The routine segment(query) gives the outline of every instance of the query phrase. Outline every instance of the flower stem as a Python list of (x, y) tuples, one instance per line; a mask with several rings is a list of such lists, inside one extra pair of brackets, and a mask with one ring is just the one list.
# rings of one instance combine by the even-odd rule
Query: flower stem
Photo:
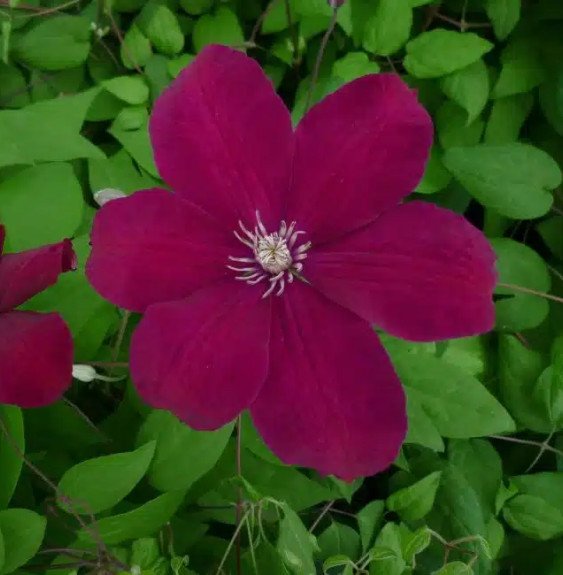
[[(240, 528), (242, 516), (242, 487), (239, 482), (237, 490), (236, 517), (236, 526), (237, 530), (236, 541), (236, 561), (237, 575), (242, 575), (241, 550), (241, 532)], [(236, 427), (237, 431), (236, 442), (236, 472), (239, 479), (242, 477), (242, 415), (238, 415)]]
[(317, 82), (322, 61), (327, 45), (336, 25), (338, 12), (338, 7), (334, 7), (329, 25), (322, 39), (315, 63), (307, 95), (305, 106), (305, 112), (307, 112), (311, 104), (315, 86)]
[(563, 298), (550, 294), (521, 286), (513, 284), (503, 283), (498, 283), (497, 286), (503, 288), (509, 289), (510, 290), (540, 297), (553, 301), (560, 303), (563, 303)]

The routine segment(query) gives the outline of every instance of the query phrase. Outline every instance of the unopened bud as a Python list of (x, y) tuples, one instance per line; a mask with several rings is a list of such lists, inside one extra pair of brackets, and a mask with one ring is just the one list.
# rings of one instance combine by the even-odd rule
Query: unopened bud
[(101, 207), (110, 201), (117, 199), (123, 198), (128, 195), (120, 190), (115, 189), (111, 188), (105, 188), (94, 193), (94, 199), (99, 206)]
[(89, 365), (79, 364), (74, 364), (72, 370), (72, 376), (73, 378), (83, 382), (88, 383), (95, 381), (95, 380), (109, 382), (114, 382), (119, 381), (125, 378), (125, 376), (117, 377), (110, 377), (99, 374), (93, 367)]

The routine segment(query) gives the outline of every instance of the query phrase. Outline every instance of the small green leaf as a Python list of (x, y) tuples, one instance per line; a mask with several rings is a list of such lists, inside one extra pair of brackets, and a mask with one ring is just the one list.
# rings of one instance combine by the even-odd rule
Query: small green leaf
[(483, 144), (471, 147), (452, 148), (446, 151), (443, 160), (446, 166), (469, 192), (484, 205), (497, 211), (501, 214), (516, 219), (529, 219), (541, 216), (549, 210), (553, 201), (550, 191), (561, 183), (561, 172), (556, 162), (542, 150), (531, 145), (520, 143), (511, 143), (503, 145)]
[(386, 504), (389, 510), (397, 512), (404, 521), (415, 521), (421, 519), (427, 515), (432, 508), (437, 490), (440, 482), (441, 472), (433, 472), (419, 481), (409, 486), (395, 492), (387, 498)]
[(455, 562), (449, 563), (438, 570), (433, 572), (432, 575), (472, 575), (474, 570), (468, 565), (459, 561), (453, 561)]
[(503, 510), (503, 516), (506, 522), (514, 529), (530, 538), (542, 540), (547, 540), (559, 537), (563, 534), (563, 510), (559, 507), (554, 507), (540, 495), (534, 495), (522, 494), (510, 499)]
[(468, 116), (466, 111), (452, 101), (445, 101), (443, 105), (437, 110), (435, 121), (440, 143), (446, 152), (450, 148), (475, 146), (479, 143), (484, 129), (484, 121), (477, 119), (468, 125)]
[(485, 5), (488, 16), (492, 23), (495, 34), (500, 40), (504, 40), (512, 31), (520, 19), (521, 4), (521, 0), (487, 0)]
[(377, 5), (373, 14), (366, 23), (364, 31), (363, 47), (368, 51), (374, 54), (386, 56), (392, 54), (401, 48), (409, 38), (412, 22), (412, 9), (407, 0), (380, 0)]
[(436, 29), (431, 31), (423, 33), (409, 42), (406, 47), (407, 54), (403, 63), (408, 72), (418, 78), (433, 78), (443, 76), (464, 68), (480, 59), (486, 53), (492, 49), (493, 45), (479, 36), (470, 32), (463, 33), (441, 29)]
[(199, 15), (203, 13), (208, 11), (213, 6), (214, 0), (180, 0), (180, 4), (183, 9), (189, 14), (194, 15)]
[(143, 443), (152, 440), (156, 440), (156, 450), (154, 459), (150, 467), (148, 476), (151, 484), (160, 491), (170, 491), (174, 489), (186, 489), (211, 469), (219, 459), (223, 452), (232, 433), (234, 423), (229, 424), (215, 431), (199, 432), (191, 429), (186, 425), (177, 420), (172, 414), (166, 411), (158, 410), (152, 412), (145, 421), (139, 432), (138, 442)]
[[(20, 455), (14, 448), (13, 442), (17, 446), (18, 450), (25, 454), (25, 440), (23, 419), (21, 409), (15, 406), (0, 405), (0, 418), (9, 435), (11, 441), (6, 437), (4, 433), (0, 433), (0, 468), (2, 472), (0, 483), (0, 510), (7, 507), (12, 497), (18, 482), (21, 472), (23, 461)], [(1, 560), (0, 562), (0, 572), (1, 570)]]
[(213, 14), (207, 14), (199, 18), (194, 27), (193, 34), (193, 42), (196, 52), (200, 52), (207, 44), (221, 44), (231, 46), (241, 46), (244, 42), (244, 35), (235, 13), (226, 7), (221, 7)]
[(62, 477), (58, 486), (60, 491), (64, 496), (64, 500), (60, 497), (58, 501), (59, 506), (66, 509), (70, 500), (73, 504), (73, 508), (84, 514), (100, 513), (114, 506), (128, 495), (146, 473), (155, 451), (156, 442), (152, 441), (133, 452), (114, 454), (83, 461), (70, 468)]
[(539, 222), (536, 227), (543, 240), (551, 251), (558, 259), (563, 260), (563, 230), (561, 224), (561, 216), (556, 215)]
[(128, 30), (124, 37), (123, 42), (120, 48), (120, 55), (124, 66), (128, 69), (136, 69), (145, 65), (152, 55), (151, 43), (136, 24), (133, 24)]
[(0, 511), (0, 531), (2, 535), (4, 547), (4, 562), (2, 567), (0, 561), (0, 575), (7, 575), (25, 564), (34, 557), (42, 544), (47, 522), (45, 518), (30, 510), (13, 508)]
[(447, 76), (442, 79), (440, 85), (444, 93), (452, 100), (464, 109), (468, 113), (467, 123), (470, 124), (477, 118), (484, 108), (488, 100), (490, 87), (489, 84), (489, 75), (484, 60), (480, 59), (473, 63)]
[(151, 1), (146, 4), (137, 18), (136, 23), (140, 29), (146, 36), (158, 52), (169, 56), (173, 56), (181, 52), (184, 45), (184, 37), (177, 18), (174, 12), (165, 5), (157, 2)]
[[(497, 268), (499, 276), (499, 282), (508, 284), (519, 285), (529, 289), (545, 292), (549, 291), (551, 284), (549, 272), (544, 261), (534, 250), (523, 244), (507, 238), (500, 238), (491, 241), (497, 255)], [(498, 287), (495, 293), (512, 296), (501, 299), (495, 303), (498, 328), (508, 331), (519, 331), (536, 327), (544, 320), (549, 310), (548, 302), (544, 299), (530, 294), (516, 292), (508, 288)]]
[(408, 433), (404, 443), (412, 443), (421, 445), (429, 448), (435, 451), (444, 451), (444, 444), (439, 432), (431, 418), (423, 408), (417, 397), (411, 394), (408, 398), (407, 404), (408, 422)]
[(427, 163), (423, 177), (416, 189), (416, 193), (427, 194), (432, 194), (441, 191), (448, 185), (452, 178), (450, 173), (443, 164), (442, 159), (442, 153), (438, 146), (433, 146), (429, 159)]
[(139, 105), (144, 103), (148, 100), (149, 94), (149, 89), (142, 77), (138, 75), (136, 76), (117, 76), (103, 82), (102, 85), (106, 90), (121, 100), (133, 105)]
[(280, 524), (277, 548), (289, 570), (297, 575), (316, 575), (316, 570), (313, 555), (318, 551), (318, 547), (315, 537), (307, 531), (300, 518), (288, 505), (284, 504), (283, 509), (284, 516)]
[(492, 97), (498, 98), (530, 91), (544, 80), (546, 74), (543, 60), (538, 47), (532, 38), (525, 37), (516, 39), (509, 44), (503, 51), (501, 58), (502, 66), (500, 74), (492, 92)]
[[(126, 513), (97, 520), (96, 525), (98, 535), (107, 545), (116, 545), (126, 541), (151, 536), (170, 520), (184, 499), (185, 491), (181, 490), (166, 493)], [(78, 534), (79, 541), (85, 543), (92, 543), (92, 533), (83, 529)]]
[(356, 531), (351, 527), (347, 525), (333, 521), (318, 537), (318, 544), (320, 549), (319, 558), (322, 562), (332, 555), (337, 554), (346, 556), (350, 558), (354, 558), (359, 557), (360, 549), (360, 537)]
[(13, 54), (16, 59), (40, 70), (53, 71), (62, 70), (75, 67), (86, 61), (90, 50), (90, 38), (91, 32), (88, 20), (84, 17), (65, 15), (58, 15), (52, 18), (39, 18), (37, 24), (22, 36), (15, 37), (12, 44)]

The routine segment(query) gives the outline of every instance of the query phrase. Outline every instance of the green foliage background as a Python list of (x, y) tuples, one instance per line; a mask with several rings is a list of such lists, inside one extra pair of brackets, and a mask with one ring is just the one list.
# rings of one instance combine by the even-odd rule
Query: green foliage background
[[(236, 573), (271, 575), (293, 574), (448, 575), (562, 575), (563, 563), (563, 305), (540, 296), (507, 288), (498, 288), (496, 332), (484, 336), (436, 344), (412, 344), (388, 337), (384, 340), (407, 390), (410, 432), (396, 466), (382, 475), (349, 485), (305, 470), (284, 466), (268, 451), (245, 416), (240, 426), (242, 477), (237, 476), (235, 425), (210, 433), (193, 432), (166, 412), (151, 411), (139, 401), (129, 381), (75, 383), (66, 400), (47, 408), (27, 411), (0, 405), (0, 575), (23, 573), (128, 572), (149, 575)], [(127, 0), (52, 2), (0, 1), (0, 218), (8, 230), (7, 251), (17, 251), (72, 235), (82, 265), (88, 256), (88, 233), (96, 209), (92, 193), (107, 186), (129, 192), (159, 184), (146, 130), (153, 100), (206, 43), (225, 43), (244, 49), (259, 60), (298, 120), (303, 115), (320, 44), (332, 14), (324, 0), (179, 0)], [(488, 235), (497, 253), (501, 282), (561, 297), (563, 293), (563, 199), (560, 167), (563, 162), (563, 4), (558, 0), (348, 0), (341, 9), (312, 90), (315, 102), (344, 83), (369, 72), (396, 71), (404, 75), (435, 120), (436, 134), (431, 160), (416, 194), (466, 215)], [(78, 270), (28, 304), (33, 310), (60, 310), (76, 338), (76, 361), (127, 361), (127, 342), (138, 318), (127, 316), (96, 295)], [(237, 544), (235, 501), (242, 500)]]

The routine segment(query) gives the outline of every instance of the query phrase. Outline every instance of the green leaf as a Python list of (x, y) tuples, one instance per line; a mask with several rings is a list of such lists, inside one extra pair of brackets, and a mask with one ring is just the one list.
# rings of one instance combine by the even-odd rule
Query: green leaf
[(65, 237), (72, 237), (82, 218), (83, 204), (82, 190), (71, 166), (65, 163), (53, 163), (40, 165), (20, 171), (0, 183), (0, 195), (1, 200), (0, 215), (2, 221), (10, 231), (8, 241), (11, 251), (19, 251), (40, 245), (58, 242)]
[(0, 561), (0, 575), (7, 575), (25, 564), (34, 557), (42, 544), (47, 522), (45, 518), (32, 511), (25, 509), (7, 509), (0, 512), (0, 531), (2, 535), (4, 546), (4, 559), (3, 568)]
[(0, 100), (5, 108), (20, 108), (30, 103), (30, 99), (27, 87), (27, 82), (22, 72), (15, 66), (7, 65), (0, 61)]
[(343, 57), (335, 61), (332, 70), (332, 76), (331, 81), (336, 85), (330, 86), (335, 88), (352, 81), (364, 75), (379, 73), (380, 69), (379, 65), (375, 62), (371, 61), (367, 55), (363, 52), (349, 52)]
[(479, 143), (484, 127), (484, 122), (479, 119), (468, 125), (468, 114), (459, 106), (451, 101), (447, 101), (437, 110), (435, 121), (439, 139), (442, 146), (446, 151), (450, 148), (474, 146)]
[(524, 93), (494, 100), (485, 133), (484, 142), (491, 144), (502, 144), (514, 142), (518, 139), (521, 129), (532, 109), (534, 102), (534, 98), (532, 94)]
[(444, 166), (442, 160), (442, 153), (438, 146), (434, 145), (431, 151), (430, 157), (427, 163), (423, 177), (416, 189), (416, 193), (427, 194), (432, 194), (443, 190), (450, 182), (452, 178), (451, 174)]
[(492, 97), (498, 98), (530, 91), (544, 80), (546, 74), (540, 51), (533, 38), (524, 37), (515, 39), (504, 49), (501, 58), (502, 66), (500, 74), (492, 92)]
[(490, 87), (489, 84), (489, 76), (486, 65), (481, 58), (474, 63), (451, 74), (443, 78), (440, 83), (441, 88), (446, 95), (464, 109), (468, 113), (467, 123), (470, 124), (477, 118), (484, 108), (488, 100)]
[[(490, 241), (497, 255), (497, 268), (499, 276), (499, 282), (522, 286), (526, 288), (543, 292), (549, 291), (551, 284), (549, 272), (544, 261), (534, 250), (523, 244), (507, 238), (501, 238)], [(496, 293), (511, 296), (498, 301), (495, 303), (498, 328), (507, 331), (519, 331), (536, 327), (544, 320), (549, 310), (548, 302), (544, 299), (533, 295), (517, 292), (508, 288), (497, 287)]]
[(475, 34), (467, 32), (463, 33), (441, 29), (437, 29), (423, 33), (409, 42), (406, 47), (407, 54), (403, 63), (408, 72), (418, 78), (433, 78), (443, 76), (464, 68), (478, 60), (493, 48), (492, 44)]
[(146, 36), (158, 52), (169, 56), (173, 56), (181, 52), (184, 45), (184, 35), (181, 29), (176, 15), (165, 5), (153, 1), (146, 4), (136, 20), (136, 22), (140, 29)]
[(398, 490), (388, 497), (386, 503), (389, 510), (397, 512), (403, 521), (415, 521), (421, 519), (427, 515), (432, 508), (437, 490), (440, 482), (441, 472), (433, 472), (417, 482), (407, 487)]
[(346, 556), (352, 559), (358, 558), (360, 551), (360, 537), (356, 531), (351, 527), (347, 525), (333, 521), (318, 537), (318, 545), (320, 549), (319, 558), (323, 562), (335, 554)]
[(180, 4), (183, 9), (189, 14), (194, 15), (199, 15), (209, 10), (213, 6), (214, 0), (180, 0)]
[(514, 28), (520, 19), (521, 4), (521, 0), (487, 0), (485, 5), (488, 16), (492, 23), (495, 34), (500, 40), (504, 40)]
[(404, 559), (409, 565), (414, 566), (415, 564), (415, 557), (426, 549), (430, 545), (432, 536), (431, 532), (427, 526), (424, 526), (411, 533), (409, 529), (402, 525), (401, 526), (401, 546)]
[(482, 144), (471, 147), (451, 148), (445, 152), (443, 160), (446, 166), (469, 192), (486, 207), (492, 208), (501, 214), (516, 219), (529, 219), (539, 217), (548, 211), (553, 201), (550, 191), (561, 184), (561, 172), (556, 162), (544, 151), (527, 144), (516, 143), (501, 145)]
[(559, 367), (555, 364), (548, 367), (543, 371), (538, 380), (535, 392), (538, 399), (545, 408), (546, 414), (546, 418), (549, 422), (552, 430), (559, 430), (563, 425), (563, 376), (561, 370), (556, 368)]
[(277, 549), (289, 570), (297, 575), (316, 575), (316, 570), (313, 555), (318, 551), (318, 547), (315, 537), (307, 531), (298, 515), (285, 503), (283, 509), (284, 516), (280, 523), (277, 545)]
[(182, 55), (174, 59), (168, 61), (168, 73), (172, 78), (176, 78), (184, 68), (185, 68), (194, 60), (195, 56), (191, 54), (182, 54)]
[(524, 494), (519, 495), (508, 501), (503, 510), (503, 516), (506, 522), (514, 529), (530, 538), (542, 540), (547, 540), (559, 537), (563, 534), (563, 511), (559, 508), (554, 507), (544, 499), (542, 495), (530, 495)]
[[(107, 545), (116, 545), (126, 541), (150, 536), (154, 534), (171, 519), (184, 499), (185, 491), (173, 491), (163, 494), (148, 502), (126, 513), (100, 519), (96, 523), (98, 535)], [(79, 542), (92, 543), (92, 536), (90, 532), (83, 529), (78, 533)]]
[(52, 18), (37, 18), (37, 24), (22, 36), (15, 37), (12, 46), (13, 54), (16, 59), (30, 66), (41, 70), (52, 71), (62, 70), (75, 67), (86, 61), (90, 50), (90, 38), (91, 32), (88, 20), (82, 17), (66, 15), (58, 15)]
[(113, 136), (121, 143), (124, 148), (137, 163), (152, 176), (158, 179), (158, 172), (154, 160), (153, 152), (148, 131), (148, 117), (145, 108), (124, 108), (116, 118), (108, 131)]
[[(2, 472), (0, 483), (0, 509), (6, 508), (11, 500), (19, 479), (23, 463), (22, 457), (13, 446), (15, 445), (21, 453), (25, 453), (25, 440), (23, 419), (21, 410), (17, 406), (0, 405), (0, 417), (5, 428), (9, 436), (9, 440), (4, 433), (0, 432), (0, 468)], [(0, 560), (0, 571), (2, 562)]]
[(483, 436), (513, 430), (514, 423), (504, 408), (478, 380), (457, 367), (434, 357), (420, 355), (411, 357), (404, 355), (394, 359), (395, 367), (401, 380), (405, 386), (408, 397), (417, 400), (443, 437), (462, 438)]
[(372, 15), (366, 23), (364, 31), (363, 47), (368, 51), (378, 55), (382, 55), (386, 56), (392, 54), (401, 48), (405, 44), (409, 37), (412, 24), (412, 9), (407, 0), (379, 0), (376, 8)]
[(432, 575), (472, 575), (473, 571), (471, 567), (466, 564), (459, 561), (453, 561), (455, 562), (449, 563), (438, 570), (433, 572)]
[(356, 519), (358, 523), (362, 549), (364, 554), (369, 548), (373, 540), (375, 534), (384, 517), (385, 505), (383, 501), (375, 500), (369, 503), (359, 511), (356, 514)]
[(424, 409), (416, 396), (411, 395), (408, 398), (407, 406), (408, 420), (408, 431), (405, 443), (422, 445), (436, 451), (444, 451), (444, 444), (439, 432), (431, 418)]
[(229, 46), (241, 46), (245, 41), (243, 32), (236, 15), (228, 7), (221, 7), (213, 14), (207, 14), (199, 18), (194, 27), (193, 32), (193, 42), (196, 52), (200, 52), (207, 44), (221, 44)]
[(156, 447), (155, 456), (150, 467), (148, 476), (151, 484), (160, 491), (170, 491), (174, 489), (186, 489), (211, 469), (219, 459), (223, 452), (232, 433), (234, 423), (229, 424), (215, 431), (201, 432), (193, 430), (179, 421), (170, 412), (158, 410), (152, 412), (145, 421), (139, 432), (138, 443), (145, 443), (151, 440), (156, 440)]
[(406, 567), (406, 563), (403, 557), (401, 534), (398, 525), (391, 523), (387, 523), (380, 532), (377, 538), (374, 546), (370, 551), (370, 557), (372, 561), (370, 565), (370, 575), (402, 575)]
[(124, 37), (123, 42), (120, 48), (120, 56), (124, 66), (128, 69), (138, 69), (146, 64), (152, 55), (151, 43), (136, 24), (133, 24), (128, 30)]
[[(33, 164), (37, 162), (62, 161), (79, 158), (103, 158), (104, 154), (80, 133), (87, 111), (98, 91), (94, 89), (83, 93), (32, 104), (21, 110), (13, 110), (0, 111), (0, 141), (4, 142), (0, 150), (0, 167), (18, 164)], [(53, 134), (56, 134), (56, 145), (53, 144)]]
[(74, 502), (74, 507), (84, 514), (98, 513), (111, 508), (124, 499), (139, 482), (146, 473), (155, 452), (156, 442), (152, 441), (132, 452), (115, 454), (82, 461), (65, 472), (58, 485), (60, 491), (64, 496), (64, 500), (60, 497), (57, 504), (66, 510), (70, 501)]
[(138, 75), (136, 76), (117, 76), (103, 82), (102, 85), (106, 90), (121, 100), (129, 104), (138, 105), (145, 103), (148, 99), (149, 95), (149, 89), (142, 77)]

